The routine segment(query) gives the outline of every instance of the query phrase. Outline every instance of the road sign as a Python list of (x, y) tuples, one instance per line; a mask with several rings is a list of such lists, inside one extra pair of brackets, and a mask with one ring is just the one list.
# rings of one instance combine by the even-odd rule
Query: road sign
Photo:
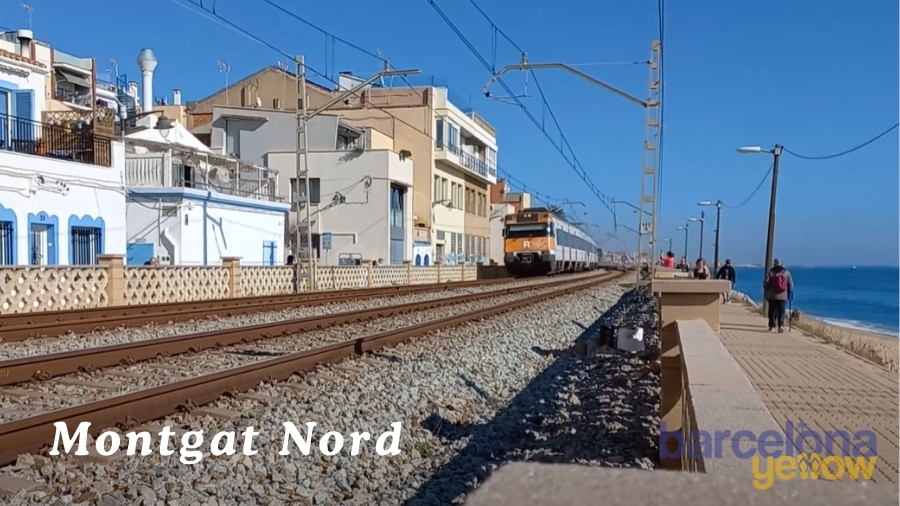
[(642, 222), (641, 225), (641, 234), (644, 235), (650, 235), (652, 231), (652, 223), (650, 222)]
[(321, 239), (321, 245), (322, 249), (327, 251), (332, 249), (332, 234), (328, 232), (322, 234)]

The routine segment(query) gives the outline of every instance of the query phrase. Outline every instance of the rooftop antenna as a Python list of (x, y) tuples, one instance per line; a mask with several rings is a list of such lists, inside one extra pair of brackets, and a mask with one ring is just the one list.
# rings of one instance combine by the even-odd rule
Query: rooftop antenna
[(33, 6), (27, 3), (23, 3), (22, 5), (22, 9), (27, 13), (28, 13), (29, 21), (29, 30), (33, 30), (33, 10), (34, 10)]
[(228, 74), (230, 70), (230, 66), (227, 62), (223, 60), (219, 60), (218, 63), (219, 71), (224, 74), (225, 80), (225, 90), (226, 106), (230, 105), (228, 94)]
[(111, 65), (114, 69), (116, 78), (120, 77), (119, 76), (119, 66), (118, 62), (114, 59), (110, 59), (110, 63)]

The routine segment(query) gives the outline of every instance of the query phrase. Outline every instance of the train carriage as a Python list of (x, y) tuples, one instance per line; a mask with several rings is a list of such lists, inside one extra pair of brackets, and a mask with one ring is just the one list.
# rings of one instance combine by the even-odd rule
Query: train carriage
[(603, 253), (593, 238), (578, 227), (558, 217), (545, 208), (530, 208), (506, 216), (504, 230), (504, 262), (508, 272), (514, 275), (545, 274), (591, 270), (598, 268)]

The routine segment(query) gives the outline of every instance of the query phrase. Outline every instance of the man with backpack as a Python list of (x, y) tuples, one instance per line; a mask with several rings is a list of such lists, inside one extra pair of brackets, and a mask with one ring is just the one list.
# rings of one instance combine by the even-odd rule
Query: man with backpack
[(768, 305), (768, 324), (769, 332), (775, 332), (777, 327), (778, 333), (782, 333), (786, 315), (786, 308), (787, 302), (793, 298), (794, 285), (791, 274), (783, 265), (781, 261), (776, 259), (773, 263), (773, 267), (767, 272), (763, 286), (764, 297)]

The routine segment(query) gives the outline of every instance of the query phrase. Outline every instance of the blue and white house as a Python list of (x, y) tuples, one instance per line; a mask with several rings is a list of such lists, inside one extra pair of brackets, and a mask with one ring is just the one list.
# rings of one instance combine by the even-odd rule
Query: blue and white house
[(285, 216), (291, 205), (279, 202), (277, 195), (277, 173), (200, 147), (196, 143), (184, 141), (191, 135), (182, 125), (175, 123), (177, 133), (155, 140), (127, 137), (126, 183), (128, 196), (126, 220), (127, 230), (127, 265), (142, 265), (154, 257), (163, 265), (221, 265), (221, 257), (240, 257), (243, 265), (284, 265), (284, 244)]
[(123, 180), (126, 153), (122, 143), (94, 135), (89, 130), (77, 130), (40, 122), (47, 103), (47, 84), (50, 80), (50, 68), (27, 55), (0, 49), (0, 265), (90, 265), (98, 263), (98, 254), (125, 254), (125, 196)]

